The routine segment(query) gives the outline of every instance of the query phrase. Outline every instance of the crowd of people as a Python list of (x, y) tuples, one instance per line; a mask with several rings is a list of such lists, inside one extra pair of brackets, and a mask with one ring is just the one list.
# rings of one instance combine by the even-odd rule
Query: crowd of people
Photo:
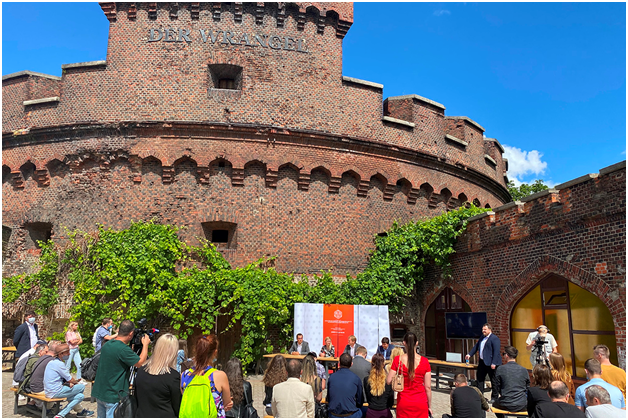
[[(253, 405), (252, 385), (244, 379), (240, 359), (231, 358), (223, 371), (215, 368), (220, 342), (215, 334), (199, 336), (194, 345), (194, 358), (188, 358), (187, 342), (167, 333), (161, 334), (152, 347), (152, 355), (148, 357), (151, 340), (146, 334), (130, 347), (136, 331), (134, 323), (124, 319), (114, 335), (112, 319), (106, 317), (94, 333), (92, 344), (97, 351), (98, 363), (91, 394), (96, 400), (98, 418), (113, 418), (125, 398), (131, 399), (135, 417), (205, 418), (260, 417)], [(409, 332), (404, 337), (402, 346), (394, 346), (385, 337), (369, 362), (366, 348), (352, 335), (338, 361), (338, 370), (331, 374), (317, 359), (336, 355), (331, 339), (327, 337), (318, 355), (311, 351), (300, 333), (288, 353), (304, 356), (303, 360), (276, 355), (270, 361), (263, 375), (265, 414), (273, 417), (306, 418), (392, 418), (394, 407), (399, 418), (425, 418), (432, 417), (431, 367), (427, 358), (419, 354), (417, 337)], [(502, 348), (489, 323), (482, 327), (483, 336), (467, 356), (479, 355), (477, 386), (463, 374), (456, 375), (450, 396), (451, 412), (442, 417), (485, 417), (490, 407), (510, 412), (527, 412), (529, 417), (546, 418), (625, 417), (626, 373), (610, 363), (610, 350), (604, 345), (595, 346), (592, 357), (583, 364), (588, 381), (576, 389), (563, 359), (551, 341), (545, 358), (537, 358), (532, 373), (532, 384), (527, 369), (517, 363), (518, 350), (512, 346)], [(17, 363), (14, 374), (14, 384), (20, 392), (67, 399), (67, 405), (54, 417), (63, 418), (73, 410), (78, 418), (96, 414), (82, 407), (86, 382), (81, 379), (81, 358), (78, 347), (83, 341), (76, 322), (70, 322), (65, 337), (65, 342), (40, 340), (34, 314), (29, 312), (15, 334)], [(484, 397), (484, 380), (488, 374), (491, 384), (491, 399)], [(72, 361), (77, 367), (76, 379), (69, 373)]]

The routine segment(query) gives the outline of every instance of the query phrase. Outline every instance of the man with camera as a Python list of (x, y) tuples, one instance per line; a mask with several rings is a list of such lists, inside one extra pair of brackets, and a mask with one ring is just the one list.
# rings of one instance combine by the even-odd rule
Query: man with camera
[(557, 352), (557, 343), (553, 335), (549, 333), (549, 329), (544, 325), (540, 325), (537, 330), (530, 333), (526, 341), (526, 349), (531, 351), (530, 360), (533, 368), (540, 362), (549, 366), (549, 354)]
[(129, 345), (133, 338), (135, 329), (134, 323), (129, 320), (123, 320), (119, 327), (117, 337), (107, 342), (102, 346), (100, 358), (91, 395), (97, 399), (97, 418), (112, 418), (121, 397), (129, 392), (129, 384), (130, 370), (131, 366), (141, 367), (147, 359), (149, 339), (148, 334), (144, 334), (141, 338), (142, 349), (140, 355), (136, 354)]

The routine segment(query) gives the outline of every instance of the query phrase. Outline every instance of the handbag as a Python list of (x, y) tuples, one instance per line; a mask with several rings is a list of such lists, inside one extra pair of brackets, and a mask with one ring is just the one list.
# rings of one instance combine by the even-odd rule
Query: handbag
[(245, 393), (245, 401), (246, 403), (244, 417), (247, 418), (259, 418), (259, 415), (257, 411), (253, 406), (251, 401), (248, 400), (248, 394), (245, 390), (244, 395)]
[(403, 364), (400, 359), (400, 363), (396, 372), (392, 385), (393, 391), (398, 392), (402, 392), (404, 389), (404, 377), (402, 371)]
[(327, 418), (329, 417), (328, 412), (328, 407), (327, 405), (317, 401), (315, 401), (315, 418)]
[(117, 406), (114, 411), (114, 418), (134, 418), (137, 411), (137, 402), (134, 393), (133, 388), (128, 392), (119, 391), (120, 400)]

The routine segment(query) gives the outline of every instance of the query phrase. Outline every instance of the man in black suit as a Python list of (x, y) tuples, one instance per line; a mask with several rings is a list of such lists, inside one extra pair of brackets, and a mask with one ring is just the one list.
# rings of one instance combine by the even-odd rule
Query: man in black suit
[(534, 413), (528, 413), (531, 417), (538, 418), (586, 418), (586, 415), (577, 407), (568, 403), (569, 399), (569, 388), (561, 381), (552, 381), (548, 390), (548, 394), (552, 402), (542, 402), (536, 405)]
[(17, 327), (14, 334), (13, 341), (16, 348), (15, 359), (19, 359), (22, 354), (34, 347), (39, 340), (38, 329), (38, 325), (35, 323), (36, 319), (36, 314), (32, 311), (27, 311), (25, 314), (25, 322)]
[(483, 395), (485, 384), (484, 384), (487, 373), (491, 382), (491, 399), (488, 403), (492, 403), (497, 399), (498, 395), (495, 388), (495, 373), (497, 366), (502, 364), (500, 353), (501, 342), (497, 336), (492, 334), (492, 328), (488, 323), (483, 325), (482, 330), (484, 337), (478, 341), (469, 354), (466, 355), (466, 361), (478, 351), (479, 356), (479, 362), (477, 372), (478, 387)]
[(346, 353), (353, 357), (355, 357), (357, 348), (362, 346), (361, 345), (357, 343), (357, 339), (354, 335), (350, 335), (348, 339), (348, 344), (347, 344), (343, 353)]

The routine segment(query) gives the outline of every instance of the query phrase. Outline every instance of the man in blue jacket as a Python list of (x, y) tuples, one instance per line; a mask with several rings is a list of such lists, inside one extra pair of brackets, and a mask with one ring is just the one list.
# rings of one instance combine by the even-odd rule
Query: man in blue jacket
[(478, 351), (479, 356), (479, 362), (477, 372), (478, 387), (483, 395), (484, 391), (484, 384), (487, 373), (491, 382), (491, 398), (489, 403), (494, 403), (498, 397), (495, 384), (495, 373), (497, 366), (501, 365), (502, 361), (500, 351), (501, 344), (499, 339), (496, 335), (492, 334), (492, 327), (489, 323), (483, 325), (482, 330), (484, 337), (478, 341), (469, 354), (466, 355), (466, 361)]

